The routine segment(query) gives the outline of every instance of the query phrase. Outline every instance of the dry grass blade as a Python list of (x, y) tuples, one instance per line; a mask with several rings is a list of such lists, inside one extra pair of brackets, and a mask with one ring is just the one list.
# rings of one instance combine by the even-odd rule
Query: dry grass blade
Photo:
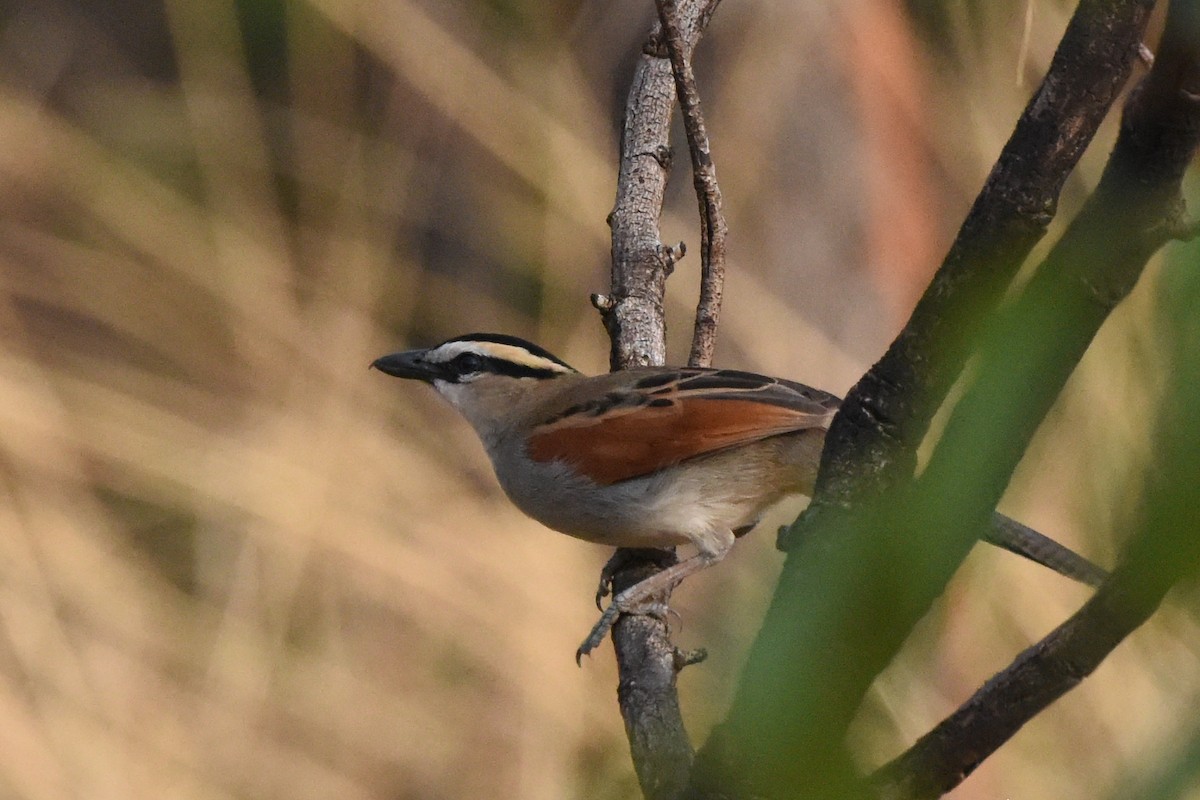
[[(604, 335), (585, 306), (587, 293), (602, 289), (621, 93), (652, 8), (562, 3), (528, 15), (520, 5), (316, 0), (312, 3), (19, 3), (0, 35), (0, 797), (308, 799), (406, 796), (616, 799), (637, 796), (612, 690), (616, 675), (605, 658), (581, 673), (570, 662), (591, 619), (590, 586), (606, 554), (523, 520), (501, 496), (470, 434), (425, 393), (404, 390), (366, 371), (372, 358), (413, 343), (477, 329), (502, 330), (536, 339), (569, 361), (597, 372), (604, 363)], [(704, 82), (707, 120), (722, 155), (722, 187), (739, 242), (737, 268), (730, 268), (718, 363), (789, 376), (841, 394), (889, 336), (894, 296), (887, 266), (860, 270), (862, 162), (831, 5), (757, 3), (722, 7), (718, 71)], [(1001, 557), (981, 555), (928, 643), (881, 685), (879, 711), (867, 716), (862, 749), (877, 760), (897, 751), (909, 730), (936, 719), (984, 673), (1078, 598)], [(1079, 745), (1070, 760), (1049, 761), (1039, 738), (1007, 754), (990, 779), (994, 795), (1092, 797), (1113, 770), (1113, 740), (1135, 759), (1173, 731), (1166, 698), (1192, 693), (1194, 622), (1178, 615), (1169, 630), (1147, 630), (1094, 695), (1046, 724), (1044, 737), (1068, 734)], [(706, 666), (685, 672), (683, 698), (698, 738), (722, 708), (778, 560), (760, 530), (714, 575), (678, 593), (686, 646), (708, 645)], [(1098, 362), (1062, 409), (1063, 428), (1047, 432), (1036, 462), (1060, 476), (1081, 476), (1070, 496), (1125, 491), (1119, 469), (1095, 477), (1095, 464), (1124, 464), (1142, 432), (1121, 413), (1139, 405), (1116, 390)], [(1011, 87), (1012, 53), (956, 29), (966, 67), (936, 81), (939, 95), (962, 94), (939, 119), (955, 135), (937, 153), (936, 183), (953, 199), (982, 179), (973, 151), (1007, 133), (967, 124), (988, 121)], [(1145, 386), (1135, 332), (1152, 309), (1145, 299), (1107, 333), (1108, 360), (1129, 366), (1118, 387)], [(1051, 498), (1032, 474), (1012, 503), (1040, 509), (1039, 529), (1074, 530), (1058, 482)], [(663, 236), (672, 242), (691, 235), (694, 210), (687, 192), (666, 196)], [(671, 280), (667, 312), (681, 319), (693, 312), (699, 277), (683, 269)], [(1031, 63), (1046, 58), (1045, 35), (1035, 30)], [(1091, 450), (1123, 430), (1120, 448)]]

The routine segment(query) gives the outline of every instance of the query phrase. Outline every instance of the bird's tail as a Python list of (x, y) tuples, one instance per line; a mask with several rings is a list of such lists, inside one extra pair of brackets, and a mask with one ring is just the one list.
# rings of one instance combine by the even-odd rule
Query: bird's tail
[(1108, 572), (1056, 541), (1002, 514), (994, 513), (989, 530), (982, 536), (983, 540), (1049, 568), (1064, 576), (1091, 586), (1097, 586), (1108, 577)]

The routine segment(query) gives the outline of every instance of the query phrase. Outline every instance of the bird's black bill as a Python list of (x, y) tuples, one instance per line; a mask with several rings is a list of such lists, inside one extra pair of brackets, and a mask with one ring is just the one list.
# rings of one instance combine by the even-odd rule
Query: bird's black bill
[(407, 379), (414, 379), (429, 382), (441, 376), (442, 369), (437, 365), (424, 360), (425, 350), (411, 350), (391, 354), (381, 357), (372, 362), (371, 367), (392, 376)]

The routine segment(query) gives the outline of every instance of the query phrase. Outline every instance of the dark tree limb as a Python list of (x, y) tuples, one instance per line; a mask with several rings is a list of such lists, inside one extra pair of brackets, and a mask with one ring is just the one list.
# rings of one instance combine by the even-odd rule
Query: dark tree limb
[[(839, 796), (853, 787), (853, 772), (842, 746), (843, 735), (866, 690), (939, 594), (991, 514), (1030, 437), (1110, 310), (1130, 290), (1151, 254), (1179, 229), (1179, 178), (1196, 149), (1190, 71), (1164, 64), (1171, 49), (1165, 42), (1152, 73), (1128, 104), (1121, 137), (1095, 194), (1013, 307), (998, 316), (993, 311), (1013, 272), (1043, 232), (1062, 183), (1129, 71), (1150, 3), (1081, 3), (1063, 39), (1048, 77), (1019, 124), (937, 277), (888, 355), (856, 387), (826, 445), (820, 499), (799, 525), (805, 533), (787, 560), (777, 593), (746, 666), (730, 714), (698, 755), (687, 797), (777, 796), (808, 786), (812, 796)], [(931, 414), (968, 353), (981, 350), (978, 378), (959, 403), (927, 468), (914, 483), (911, 459)], [(979, 317), (993, 325), (981, 346)]]
[[(1062, 241), (1055, 247), (1010, 315), (1011, 324), (995, 337), (991, 366), (960, 408), (966, 424), (981, 413), (996, 414), (998, 405), (983, 399), (999, 385), (1001, 373), (1023, 385), (1022, 369), (1039, 376), (1038, 388), (1008, 413), (1018, 444), (1001, 448), (982, 461), (1014, 466), (1033, 428), (1033, 417), (1040, 419), (1108, 312), (1131, 290), (1148, 257), (1164, 243), (1194, 226), (1182, 224), (1181, 180), (1200, 145), (1200, 12), (1194, 4), (1177, 0), (1170, 5), (1164, 37), (1153, 69), (1127, 103), (1118, 140), (1099, 186)], [(1197, 514), (1194, 492), (1200, 447), (1200, 417), (1192, 400), (1199, 371), (1200, 348), (1194, 341), (1173, 370), (1176, 404), (1161, 415), (1154, 451), (1160, 460), (1148, 474), (1141, 529), (1114, 575), (1079, 612), (981, 688), (974, 697), (878, 775), (891, 797), (935, 797), (952, 788), (1032, 717), (1087, 676), (1119, 642), (1147, 619), (1174, 583), (1197, 568), (1197, 547), (1189, 541)], [(1033, 319), (1044, 320), (1041, 347), (1015, 337), (1018, 328)], [(965, 445), (965, 432), (948, 428), (943, 446), (952, 451), (938, 463), (945, 465)]]
[(994, 309), (1016, 273), (1053, 218), (1062, 186), (1127, 80), (1138, 52), (1154, 0), (1082, 0), (1068, 25), (1044, 80), (1026, 107), (936, 275), (906, 325), (885, 354), (853, 388), (829, 432), (815, 502), (848, 503), (854, 498), (874, 494), (912, 476), (916, 451), (933, 416), (963, 366), (980, 321)]
[[(723, 290), (727, 225), (722, 209), (722, 198), (711, 153), (694, 74), (690, 60), (685, 54), (685, 42), (677, 19), (678, 11), (676, 0), (656, 0), (663, 40), (669, 55), (693, 169), (693, 181), (698, 200), (701, 223), (701, 287), (688, 363), (692, 366), (711, 366), (719, 319)], [(714, 0), (710, 5), (714, 10), (719, 0)]]
[[(628, 96), (622, 133), (617, 195), (609, 220), (612, 230), (612, 273), (610, 294), (593, 298), (612, 341), (611, 369), (666, 363), (664, 300), (666, 280), (683, 250), (662, 244), (658, 225), (672, 159), (668, 136), (676, 97), (671, 65), (666, 56), (660, 26), (656, 26), (642, 52)], [(689, 661), (672, 646), (666, 621), (655, 616), (621, 615), (612, 632), (620, 676), (618, 697), (640, 786), (647, 800), (665, 800), (676, 797), (687, 783), (694, 752), (682, 720), (676, 689), (677, 671)], [(716, 8), (716, 0), (680, 0), (674, 18), (673, 43), (686, 62)], [(624, 551), (631, 555), (614, 575), (613, 588), (617, 592), (675, 560), (672, 551)]]
[[(1021, 294), (1000, 316), (981, 346), (979, 376), (959, 402), (921, 479), (933, 483), (953, 474), (977, 487), (974, 491), (998, 499), (1036, 429), (1109, 313), (1133, 289), (1151, 255), (1189, 226), (1183, 222), (1182, 178), (1200, 143), (1200, 30), (1191, 24), (1190, 4), (1177, 0), (1171, 3), (1166, 31), (1153, 69), (1131, 94), (1124, 111), (1118, 138), (1097, 188)], [(972, 427), (985, 418), (988, 425), (1008, 432), (992, 451), (981, 451)], [(964, 476), (962, 464), (954, 461), (971, 452), (980, 475)]]
[[(1180, 518), (1167, 520), (1172, 529), (1155, 529), (1161, 525), (1146, 524), (1122, 564), (1100, 590), (1077, 613), (1036, 644), (1021, 653), (1010, 666), (992, 678), (960, 708), (917, 741), (908, 751), (875, 773), (875, 780), (885, 800), (914, 800), (939, 797), (959, 785), (980, 764), (1031, 719), (1091, 674), (1116, 646), (1153, 614), (1166, 594), (1180, 579), (1200, 571), (1200, 553), (1194, 543), (1178, 542), (1180, 530), (1191, 530)], [(1190, 476), (1172, 469), (1169, 484), (1159, 481), (1147, 487), (1147, 508), (1184, 507), (1194, 520), (1200, 511), (1195, 495), (1170, 497)], [(1171, 557), (1164, 560), (1161, 543), (1172, 541)], [(1192, 451), (1190, 481), (1200, 480)], [(1193, 447), (1200, 448), (1200, 439), (1189, 437)]]

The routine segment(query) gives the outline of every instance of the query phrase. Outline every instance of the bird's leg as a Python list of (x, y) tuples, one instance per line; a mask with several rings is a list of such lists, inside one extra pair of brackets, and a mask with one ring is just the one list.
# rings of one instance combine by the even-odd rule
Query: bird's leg
[[(634, 612), (638, 605), (654, 595), (667, 591), (687, 577), (721, 561), (732, 547), (734, 540), (733, 532), (728, 531), (697, 543), (702, 548), (696, 555), (662, 570), (617, 594), (577, 651), (576, 658), (578, 664), (583, 656), (588, 654), (602, 642), (620, 614)], [(663, 604), (655, 604), (655, 611), (661, 611)]]
[(627, 548), (617, 548), (602, 568), (595, 598), (595, 602), (598, 609), (603, 610), (603, 599), (610, 594), (615, 574), (628, 564), (632, 556)]

